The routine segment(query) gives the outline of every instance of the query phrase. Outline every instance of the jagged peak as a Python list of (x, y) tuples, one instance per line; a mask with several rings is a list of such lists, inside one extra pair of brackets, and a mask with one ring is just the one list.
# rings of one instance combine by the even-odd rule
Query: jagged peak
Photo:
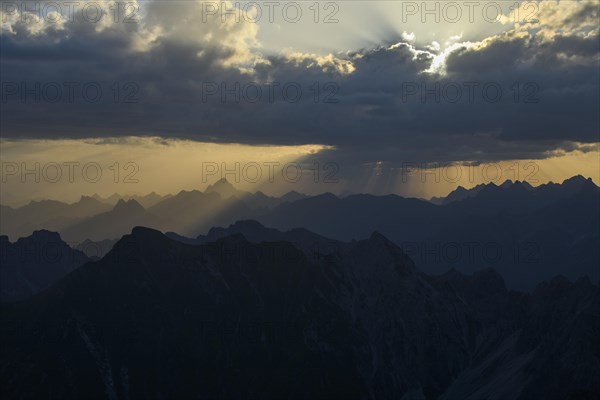
[(562, 186), (567, 187), (572, 189), (570, 190), (577, 190), (584, 189), (597, 188), (598, 186), (593, 182), (592, 178), (586, 178), (581, 175), (577, 175), (563, 181)]
[(119, 199), (113, 209), (113, 211), (124, 210), (132, 211), (137, 210), (144, 210), (144, 208), (137, 200), (133, 199), (126, 200), (122, 199)]
[(241, 192), (236, 189), (233, 184), (232, 184), (225, 178), (221, 178), (213, 184), (208, 186), (204, 192), (206, 194), (214, 195), (218, 195), (225, 199), (232, 196), (238, 196)]
[(210, 189), (214, 189), (220, 187), (229, 187), (233, 188), (234, 186), (224, 177), (222, 178), (221, 178), (211, 185), (210, 184), (207, 188), (207, 192)]
[(532, 190), (535, 188), (529, 182), (525, 181), (516, 181), (528, 190)]
[(502, 190), (502, 189), (506, 189), (506, 187), (504, 188), (498, 185), (493, 182), (491, 182), (487, 184), (484, 184), (482, 188), (477, 192), (477, 196), (482, 195), (488, 195), (492, 193), (495, 194)]
[(565, 179), (562, 183), (562, 184), (571, 183), (583, 183), (588, 180), (591, 180), (591, 178), (586, 178), (580, 174), (579, 174), (567, 179)]

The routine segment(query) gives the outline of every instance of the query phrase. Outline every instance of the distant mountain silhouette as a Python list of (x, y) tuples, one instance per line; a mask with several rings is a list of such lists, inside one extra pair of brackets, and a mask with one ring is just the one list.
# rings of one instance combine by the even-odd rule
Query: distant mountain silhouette
[(26, 205), (16, 209), (6, 206), (0, 206), (0, 225), (1, 233), (7, 235), (12, 239), (16, 239), (31, 234), (34, 230), (47, 229), (57, 231), (80, 219), (93, 216), (106, 211), (112, 207), (91, 197), (83, 196), (78, 202), (70, 204), (52, 200), (37, 201), (33, 201)]
[(154, 192), (144, 196), (138, 195), (121, 195), (116, 193), (106, 198), (102, 197), (95, 193), (92, 197), (97, 200), (101, 202), (110, 204), (114, 206), (120, 200), (134, 200), (141, 204), (145, 208), (149, 208), (161, 201), (172, 196), (169, 194), (162, 196)]
[[(547, 205), (563, 198), (569, 197), (577, 194), (587, 187), (592, 188), (597, 188), (591, 179), (587, 179), (580, 175), (565, 180), (562, 184), (549, 183), (534, 187), (526, 182), (518, 181), (514, 182), (509, 179), (499, 186), (493, 183), (487, 184), (480, 184), (470, 189), (466, 189), (460, 186), (440, 202), (445, 205), (448, 204), (474, 198), (481, 202), (491, 200), (498, 204), (503, 203), (508, 200), (513, 203), (518, 200), (524, 203), (528, 200), (535, 203), (538, 207)], [(476, 201), (471, 201), (470, 206), (478, 202)], [(521, 206), (527, 206), (527, 204), (519, 204)], [(502, 197), (493, 197), (498, 194)], [(520, 208), (519, 212), (525, 211)], [(509, 204), (513, 206), (516, 204)]]
[(141, 224), (148, 226), (155, 227), (159, 226), (159, 219), (144, 209), (137, 201), (132, 199), (127, 201), (120, 199), (112, 210), (108, 211), (80, 221), (61, 231), (61, 235), (69, 241), (80, 242), (82, 238), (88, 238), (96, 241), (119, 238), (134, 226)]
[(251, 213), (251, 209), (242, 201), (235, 197), (230, 197), (224, 200), (217, 192), (212, 192), (206, 193), (194, 190), (195, 191), (182, 191), (176, 195), (155, 205), (149, 209), (149, 212), (160, 217), (163, 222), (162, 229), (168, 231), (175, 231), (180, 234), (185, 235), (196, 235), (201, 232), (204, 232), (212, 227), (229, 223), (233, 220), (242, 219)]
[(295, 191), (291, 191), (278, 198), (283, 202), (292, 202), (308, 197), (307, 195)]
[(46, 231), (35, 231), (32, 235), (18, 240), (14, 243), (10, 242), (7, 236), (0, 236), (0, 301), (12, 301), (24, 299), (47, 288), (89, 260), (85, 254), (68, 246), (57, 233)]
[[(77, 203), (69, 204), (54, 200), (32, 201), (26, 206), (14, 208), (0, 204), (0, 233), (5, 234), (13, 239), (29, 235), (32, 231), (42, 229), (61, 232), (65, 231), (70, 235), (78, 230), (74, 226), (84, 224), (91, 226), (85, 219), (90, 219), (98, 223), (98, 219), (92, 219), (97, 215), (111, 210), (121, 201), (133, 200), (162, 221), (160, 228), (164, 230), (173, 230), (183, 234), (195, 236), (217, 225), (225, 225), (240, 219), (253, 218), (283, 203), (296, 201), (308, 197), (292, 190), (280, 197), (268, 196), (259, 191), (252, 193), (238, 190), (225, 179), (221, 179), (214, 184), (209, 186), (205, 192), (196, 190), (182, 191), (176, 195), (159, 195), (154, 192), (144, 196), (136, 195), (121, 195), (116, 193), (106, 198), (97, 195), (83, 196)], [(75, 240), (82, 241), (92, 236), (98, 236), (91, 232), (82, 232), (82, 236)], [(130, 231), (132, 227), (127, 225), (126, 229), (118, 232), (117, 238)], [(150, 220), (139, 225), (154, 226), (155, 220)]]
[[(0, 224), (3, 232), (13, 237), (15, 232), (24, 235), (40, 227), (59, 232), (68, 242), (114, 240), (129, 232), (134, 225), (149, 226), (190, 238), (196, 238), (217, 226), (227, 226), (239, 220), (255, 220), (267, 226), (283, 231), (301, 227), (322, 236), (345, 242), (366, 237), (373, 231), (379, 231), (404, 249), (425, 272), (441, 274), (453, 267), (468, 274), (489, 266), (498, 270), (512, 289), (531, 290), (540, 282), (561, 273), (572, 279), (587, 275), (595, 282), (600, 280), (598, 238), (600, 191), (591, 180), (576, 176), (558, 184), (547, 184), (534, 188), (525, 183), (508, 181), (501, 185), (490, 184), (469, 189), (458, 189), (449, 195), (445, 205), (436, 205), (424, 200), (403, 198), (399, 196), (350, 195), (340, 198), (330, 193), (310, 197), (292, 192), (279, 198), (267, 196), (263, 192), (250, 193), (239, 191), (228, 181), (220, 180), (203, 192), (195, 190), (181, 192), (145, 209), (136, 201), (132, 210), (120, 212), (112, 210), (89, 217), (77, 218), (55, 216), (53, 220), (42, 223), (19, 223), (14, 214), (7, 233), (4, 223)], [(24, 211), (3, 208), (2, 215), (17, 211), (24, 215)], [(49, 207), (63, 207), (49, 201)]]
[(215, 226), (226, 225), (238, 220), (253, 218), (268, 212), (275, 206), (304, 198), (305, 196), (295, 192), (290, 192), (280, 198), (266, 196), (262, 192), (250, 193), (236, 190), (226, 179), (222, 179), (203, 192), (196, 190), (180, 192), (176, 195), (159, 203), (147, 210), (158, 217), (163, 221), (161, 227), (163, 231), (172, 231), (185, 236), (197, 236)]
[(280, 197), (267, 196), (263, 192), (259, 191), (253, 193), (237, 190), (226, 178), (222, 178), (213, 184), (208, 186), (204, 193), (218, 193), (222, 199), (227, 199), (234, 197), (239, 200), (242, 200), (250, 208), (254, 210), (260, 209), (271, 208), (286, 202), (293, 202), (306, 197), (307, 196), (294, 191), (289, 192)]
[[(560, 276), (540, 285), (531, 295), (508, 291), (500, 275), (488, 269), (468, 277), (454, 270), (437, 277), (421, 273), (403, 250), (378, 233), (325, 256), (310, 258), (289, 242), (249, 242), (239, 233), (203, 245), (189, 245), (172, 240), (157, 231), (139, 227), (121, 239), (103, 259), (77, 269), (50, 290), (24, 302), (2, 305), (0, 316), (0, 383), (7, 398), (44, 398), (58, 394), (63, 398), (148, 398), (367, 399), (439, 398), (444, 399), (540, 399), (595, 398), (600, 392), (597, 337), (600, 332), (600, 288), (584, 278), (573, 283)], [(241, 222), (240, 229), (263, 231), (260, 226)]]
[[(265, 225), (284, 230), (300, 226), (327, 237), (346, 241), (365, 236), (376, 229), (404, 248), (424, 271), (431, 273), (442, 273), (453, 267), (469, 274), (484, 267), (492, 267), (499, 271), (512, 289), (530, 290), (540, 282), (561, 273), (573, 279), (587, 275), (596, 283), (600, 278), (600, 250), (597, 245), (600, 239), (599, 188), (589, 180), (574, 178), (581, 184), (554, 187), (531, 190), (517, 183), (504, 188), (489, 184), (474, 196), (442, 206), (415, 199), (407, 199), (396, 196), (355, 195), (340, 199), (330, 193), (279, 206), (257, 219)], [(547, 191), (547, 196), (537, 191)]]
[(246, 197), (251, 195), (251, 193), (238, 190), (225, 178), (221, 178), (216, 182), (206, 188), (205, 193), (218, 193), (222, 198), (226, 199), (233, 196), (240, 198)]

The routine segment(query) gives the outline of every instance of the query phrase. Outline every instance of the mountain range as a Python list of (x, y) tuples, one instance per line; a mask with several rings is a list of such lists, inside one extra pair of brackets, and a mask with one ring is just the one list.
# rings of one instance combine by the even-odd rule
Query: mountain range
[(595, 244), (600, 238), (600, 189), (590, 180), (577, 175), (559, 184), (552, 183), (533, 187), (526, 183), (508, 181), (501, 185), (481, 185), (471, 189), (458, 188), (437, 205), (429, 201), (392, 195), (382, 196), (351, 194), (341, 198), (329, 193), (309, 197), (293, 191), (279, 198), (266, 196), (261, 192), (252, 193), (240, 191), (223, 178), (203, 191), (184, 191), (172, 196), (168, 196), (147, 208), (134, 199), (119, 199), (113, 207), (93, 197), (83, 197), (79, 202), (70, 205), (53, 201), (35, 202), (16, 210), (2, 205), (0, 230), (12, 239), (28, 235), (34, 230), (45, 229), (58, 232), (65, 241), (76, 247), (87, 241), (113, 243), (136, 226), (145, 226), (191, 238), (206, 234), (212, 227), (227, 226), (241, 220), (254, 220), (270, 227), (285, 231), (301, 227), (328, 238), (347, 242), (366, 237), (374, 231), (379, 231), (406, 251), (425, 272), (439, 274), (453, 268), (469, 274), (487, 266), (496, 269), (506, 280), (509, 287), (521, 290), (531, 290), (541, 281), (562, 274), (572, 279), (587, 275), (596, 283), (600, 278), (600, 251)]
[(14, 301), (24, 299), (48, 288), (74, 270), (91, 259), (83, 252), (72, 248), (60, 239), (59, 234), (47, 231), (35, 231), (32, 235), (18, 240), (14, 243), (10, 243), (7, 236), (0, 236), (0, 301)]
[[(585, 277), (573, 282), (558, 275), (528, 294), (507, 290), (501, 276), (489, 268), (467, 276), (453, 269), (436, 277), (421, 272), (402, 249), (377, 232), (364, 239), (314, 253), (281, 238), (302, 242), (306, 231), (276, 232), (250, 222), (241, 222), (233, 228), (247, 232), (228, 235), (221, 229), (212, 230), (207, 237), (196, 239), (204, 244), (186, 244), (152, 229), (137, 227), (118, 241), (101, 260), (85, 263), (50, 288), (24, 301), (0, 305), (0, 381), (5, 398), (68, 398), (149, 399), (170, 398), (235, 399), (517, 399), (596, 399), (600, 391), (600, 350), (596, 341), (600, 333), (600, 288)], [(257, 241), (265, 234), (273, 240), (252, 243)]]

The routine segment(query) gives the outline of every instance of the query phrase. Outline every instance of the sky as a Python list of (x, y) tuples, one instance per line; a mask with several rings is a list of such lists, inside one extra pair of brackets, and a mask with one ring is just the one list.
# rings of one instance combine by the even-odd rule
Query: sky
[[(82, 193), (175, 193), (182, 189), (202, 188), (231, 168), (227, 178), (241, 188), (275, 194), (295, 190), (313, 194), (326, 191), (385, 194), (425, 197), (445, 195), (457, 186), (517, 179), (539, 184), (581, 174), (599, 183), (599, 85), (600, 79), (599, 2), (585, 1), (499, 2), (326, 1), (316, 2), (107, 1), (65, 2), (2, 2), (0, 44), (1, 91), (0, 154), (2, 161), (2, 203), (19, 203), (35, 198), (75, 199)], [(69, 179), (67, 162), (101, 168), (103, 179)], [(124, 175), (134, 172), (139, 182), (123, 182)], [(282, 179), (268, 179), (271, 166)], [(301, 179), (288, 175), (301, 169)], [(257, 181), (250, 171), (261, 171)]]

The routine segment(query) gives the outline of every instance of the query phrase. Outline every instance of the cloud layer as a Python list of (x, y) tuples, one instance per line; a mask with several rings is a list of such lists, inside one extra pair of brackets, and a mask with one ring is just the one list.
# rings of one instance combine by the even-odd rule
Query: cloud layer
[[(544, 158), (557, 152), (597, 149), (600, 130), (598, 115), (600, 46), (597, 1), (541, 2), (534, 21), (511, 25), (511, 14), (498, 19), (507, 26), (504, 32), (477, 42), (463, 42), (453, 37), (444, 47), (436, 43), (424, 48), (415, 48), (413, 35), (406, 33), (402, 42), (337, 54), (313, 54), (282, 52), (276, 55), (263, 55), (257, 36), (259, 25), (207, 13), (206, 4), (199, 2), (143, 2), (131, 23), (106, 17), (94, 24), (76, 17), (70, 19), (52, 14), (41, 19), (3, 9), (1, 37), (2, 99), (2, 136), (12, 138), (81, 138), (141, 135), (226, 143), (267, 144), (322, 144), (336, 147), (329, 156), (348, 163), (415, 161), (441, 162)], [(112, 2), (94, 2), (109, 9)]]

